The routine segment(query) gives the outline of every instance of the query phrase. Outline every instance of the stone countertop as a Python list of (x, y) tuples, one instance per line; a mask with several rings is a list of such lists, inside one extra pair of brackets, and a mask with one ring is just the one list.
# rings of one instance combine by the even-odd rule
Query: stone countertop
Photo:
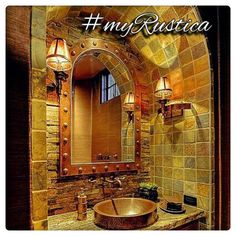
[[(157, 212), (158, 216), (158, 220), (153, 224), (147, 227), (139, 229), (137, 230), (167, 230), (174, 229), (180, 226), (195, 220), (205, 217), (204, 211), (194, 208), (185, 205), (186, 212), (182, 214), (173, 214), (167, 213), (160, 209), (157, 202), (158, 211)], [(87, 215), (87, 220), (83, 221), (79, 221), (76, 219), (77, 215), (76, 211), (48, 217), (48, 229), (51, 230), (105, 230), (93, 224), (94, 215), (92, 210), (88, 210)]]

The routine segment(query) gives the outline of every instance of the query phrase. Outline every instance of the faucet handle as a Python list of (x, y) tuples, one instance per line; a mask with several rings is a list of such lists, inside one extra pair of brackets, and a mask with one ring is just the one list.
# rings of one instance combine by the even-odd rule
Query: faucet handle
[(97, 182), (97, 179), (94, 177), (90, 177), (88, 180), (89, 183), (93, 183)]
[(120, 177), (116, 177), (116, 179), (124, 180), (126, 177), (124, 176)]

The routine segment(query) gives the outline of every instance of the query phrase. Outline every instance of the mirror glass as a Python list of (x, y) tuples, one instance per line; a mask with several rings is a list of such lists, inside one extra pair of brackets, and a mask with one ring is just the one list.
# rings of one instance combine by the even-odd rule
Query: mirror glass
[(123, 63), (106, 52), (91, 52), (85, 54), (78, 59), (74, 65), (71, 86), (72, 91), (71, 102), (71, 156), (72, 164), (76, 164), (118, 162), (134, 162), (134, 149), (135, 140), (134, 133), (134, 117), (130, 118), (128, 114), (127, 110), (123, 104), (127, 94), (130, 92), (134, 93), (132, 84), (127, 71)]

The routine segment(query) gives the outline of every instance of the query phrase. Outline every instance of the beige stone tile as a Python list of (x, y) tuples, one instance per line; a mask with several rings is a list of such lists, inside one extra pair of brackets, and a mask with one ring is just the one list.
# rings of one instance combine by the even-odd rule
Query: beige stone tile
[[(155, 177), (155, 183), (156, 183), (158, 187), (162, 187), (163, 186), (162, 182), (163, 178), (157, 177)], [(158, 188), (158, 192), (159, 194), (159, 190)]]
[(176, 11), (175, 12), (174, 8), (170, 7), (169, 9), (162, 14), (163, 19), (165, 19), (167, 21), (172, 21), (170, 20), (174, 19), (178, 18)]
[(41, 69), (47, 68), (46, 67), (46, 41), (41, 39), (35, 38), (37, 37), (32, 37), (31, 52), (31, 58), (32, 68)]
[(156, 156), (155, 159), (155, 165), (158, 166), (162, 166), (163, 161), (163, 157), (161, 156)]
[(172, 196), (173, 194), (173, 189), (169, 189), (163, 188), (163, 194), (164, 198), (166, 196)]
[(173, 191), (178, 192), (183, 192), (184, 186), (183, 181), (175, 180), (173, 180)]
[(196, 151), (195, 144), (187, 144), (185, 145), (184, 146), (184, 155), (187, 156), (195, 156)]
[(196, 75), (195, 74), (196, 83), (196, 87), (201, 87), (210, 83), (211, 80), (209, 79), (211, 78), (210, 71), (206, 70), (208, 71), (205, 71)]
[(155, 154), (158, 155), (162, 155), (164, 150), (163, 149), (163, 145), (156, 145), (155, 148)]
[(37, 221), (33, 222), (33, 229), (36, 230), (48, 230), (48, 220), (43, 220), (41, 221)]
[(195, 182), (197, 178), (197, 171), (194, 169), (185, 169), (184, 172), (184, 180), (187, 181), (191, 181)]
[(46, 132), (42, 132), (36, 131), (38, 132), (32, 132), (32, 160), (45, 160), (47, 159), (46, 152)]
[(200, 129), (198, 130), (197, 131), (197, 141), (200, 142), (205, 142), (209, 141), (209, 129)]
[[(191, 103), (195, 102), (196, 91), (194, 90), (190, 91), (186, 90), (184, 90), (184, 95), (183, 100), (188, 101), (192, 102)], [(188, 110), (183, 111), (185, 112)]]
[(163, 177), (170, 178), (172, 178), (172, 168), (164, 167), (163, 170)]
[(189, 12), (191, 11), (191, 7), (189, 6), (174, 6), (174, 8), (179, 17), (181, 18)]
[(184, 172), (182, 168), (173, 168), (173, 179), (183, 180), (184, 174)]
[(197, 181), (200, 183), (209, 183), (210, 181), (210, 171), (204, 170), (197, 170)]
[(175, 156), (171, 157), (173, 158), (173, 167), (177, 167), (180, 168), (184, 166), (184, 162), (183, 161), (184, 157), (182, 156)]
[(164, 142), (162, 143), (167, 144), (172, 144), (172, 133), (168, 133), (164, 135), (163, 136), (163, 140)]
[(46, 190), (47, 188), (47, 163), (45, 162), (32, 162), (32, 190)]
[(164, 154), (167, 155), (172, 155), (172, 145), (170, 144), (168, 145), (164, 145)]
[(205, 115), (200, 115), (196, 117), (196, 121), (198, 129), (199, 128), (204, 128), (209, 127), (209, 114), (203, 114)]
[(183, 121), (176, 123), (174, 123), (173, 127), (173, 131), (183, 131), (184, 127), (184, 119)]
[(186, 36), (185, 35), (181, 35), (180, 40), (180, 44), (178, 48), (179, 53), (183, 51), (189, 47), (188, 41)]
[(32, 7), (32, 11), (31, 26), (31, 32), (32, 36), (33, 36), (40, 39), (45, 40), (46, 36), (46, 8), (42, 9), (36, 8), (37, 7)]
[(186, 79), (184, 79), (184, 91), (187, 92), (194, 90), (195, 90), (196, 86), (195, 85), (195, 77), (193, 76), (190, 77)]
[(196, 146), (196, 155), (199, 156), (208, 156), (210, 153), (210, 143), (197, 143)]
[(184, 79), (189, 77), (193, 75), (194, 74), (194, 70), (193, 63), (190, 63), (182, 67), (182, 71), (183, 77)]
[(184, 129), (187, 130), (191, 130), (195, 128), (196, 124), (195, 117), (194, 116), (192, 117), (187, 117), (184, 121)]
[(161, 177), (163, 177), (163, 168), (161, 167), (155, 167), (155, 175)]
[(191, 48), (193, 57), (193, 59), (197, 59), (206, 54), (206, 47), (204, 42), (200, 42), (200, 43), (196, 45)]
[(201, 114), (203, 114), (209, 112), (210, 102), (209, 100), (203, 100), (205, 101), (198, 102), (194, 105), (196, 106), (194, 106), (198, 115)]
[(210, 201), (212, 201), (208, 198), (207, 198), (199, 196), (198, 199), (197, 203), (197, 207), (198, 207), (205, 210), (209, 210)]
[(208, 155), (207, 157), (203, 156), (198, 156), (197, 159), (197, 168), (200, 169), (209, 169), (210, 167), (210, 158)]
[(186, 194), (190, 194), (192, 196), (196, 196), (197, 193), (196, 188), (196, 184), (197, 183), (193, 182), (184, 181), (184, 193)]
[[(166, 60), (166, 56), (163, 49), (158, 50), (156, 53), (155, 51), (154, 58), (154, 59), (158, 66), (159, 65), (160, 65), (166, 62), (167, 58)], [(153, 48), (150, 49), (153, 50)]]
[(155, 137), (155, 144), (158, 145), (163, 144), (163, 140), (162, 136), (164, 136), (160, 134), (156, 134)]
[(173, 144), (172, 147), (172, 155), (178, 156), (182, 156), (183, 154), (183, 145), (181, 144)]
[(42, 129), (46, 130), (46, 103), (42, 101), (32, 101), (32, 128), (35, 129)]
[(177, 50), (174, 43), (171, 43), (167, 45), (164, 49), (165, 54), (167, 59), (169, 59), (177, 56)]
[(196, 158), (194, 157), (185, 157), (185, 168), (196, 168)]
[(42, 99), (46, 99), (46, 75), (45, 70), (40, 70), (32, 68), (32, 96), (33, 98)]
[(36, 221), (43, 220), (47, 219), (48, 213), (47, 196), (47, 191), (35, 191), (37, 192), (33, 192), (32, 197), (32, 208), (33, 212), (32, 213), (33, 221)]
[(166, 190), (167, 189), (173, 190), (172, 183), (172, 179), (167, 178), (163, 178), (163, 186)]
[(134, 40), (134, 44), (136, 45), (139, 50), (143, 48), (146, 44), (146, 43), (142, 36), (141, 35)]
[(184, 134), (184, 143), (194, 143), (195, 141), (195, 131), (185, 131)]
[(183, 81), (180, 81), (172, 85), (173, 92), (172, 97), (173, 100), (177, 99), (181, 99), (183, 96)]
[(173, 144), (179, 144), (183, 143), (183, 133), (181, 132), (174, 132), (173, 135)]
[(210, 68), (208, 55), (206, 55), (194, 61), (194, 70), (195, 74), (202, 72), (206, 70), (210, 70), (208, 69)]
[(172, 156), (164, 156), (163, 159), (163, 166), (170, 167), (174, 166), (173, 165), (173, 161)]
[(179, 54), (179, 59), (182, 66), (187, 64), (191, 62), (192, 62), (192, 57), (190, 49), (187, 49), (185, 50)]
[(196, 101), (200, 101), (208, 99), (210, 99), (211, 94), (210, 85), (206, 85), (206, 86), (198, 88), (196, 91)]
[(211, 186), (207, 184), (197, 183), (197, 194), (204, 197), (208, 197), (210, 196), (210, 192)]

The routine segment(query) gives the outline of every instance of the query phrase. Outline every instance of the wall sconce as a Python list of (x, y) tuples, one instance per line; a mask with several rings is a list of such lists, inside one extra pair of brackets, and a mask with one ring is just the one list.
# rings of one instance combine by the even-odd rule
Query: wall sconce
[(60, 38), (56, 38), (51, 44), (46, 59), (46, 65), (54, 71), (55, 77), (55, 82), (47, 86), (52, 89), (56, 88), (56, 91), (59, 97), (61, 95), (62, 83), (62, 81), (65, 81), (68, 77), (68, 75), (64, 72), (71, 69), (72, 68), (72, 64), (68, 48), (67, 47), (66, 42), (64, 39)]
[(191, 109), (191, 103), (177, 102), (179, 103), (176, 102), (172, 104), (166, 104), (169, 102), (173, 92), (170, 85), (169, 79), (166, 77), (162, 77), (158, 80), (155, 91), (155, 96), (159, 98), (159, 103), (161, 104), (161, 108), (158, 109), (158, 114), (162, 114), (164, 118), (172, 118), (178, 116), (182, 116), (183, 114), (183, 110), (186, 109)]
[(131, 123), (129, 122), (133, 120), (134, 104), (134, 94), (131, 92), (127, 93), (127, 94), (124, 101), (123, 106), (124, 110), (127, 112), (128, 116), (128, 122)]

